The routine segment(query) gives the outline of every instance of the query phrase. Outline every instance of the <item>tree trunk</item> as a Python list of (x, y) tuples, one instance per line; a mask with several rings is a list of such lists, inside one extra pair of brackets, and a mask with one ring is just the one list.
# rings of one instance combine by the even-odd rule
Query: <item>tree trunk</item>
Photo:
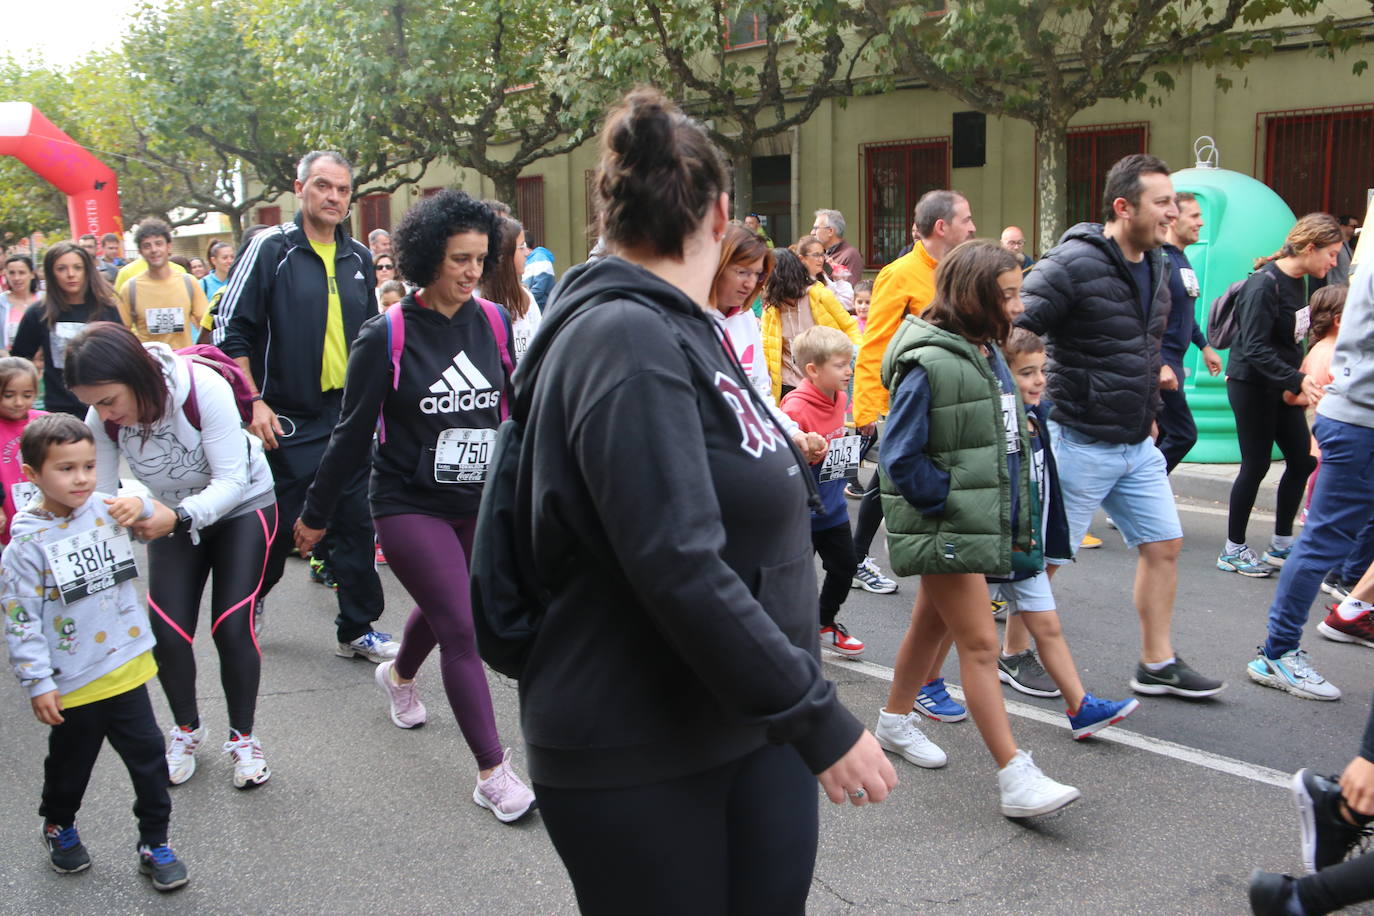
[(734, 203), (733, 214), (735, 219), (742, 220), (753, 209), (752, 143), (741, 140), (738, 146), (730, 150), (733, 164)]
[(518, 171), (504, 170), (487, 176), (494, 182), (496, 199), (508, 205), (514, 218), (519, 219), (518, 203), (516, 190), (517, 186)]
[(1037, 190), (1038, 198), (1038, 219), (1037, 236), (1032, 256), (1037, 258), (1056, 245), (1065, 229), (1067, 199), (1065, 194), (1067, 155), (1067, 122), (1056, 120), (1037, 124), (1038, 170)]

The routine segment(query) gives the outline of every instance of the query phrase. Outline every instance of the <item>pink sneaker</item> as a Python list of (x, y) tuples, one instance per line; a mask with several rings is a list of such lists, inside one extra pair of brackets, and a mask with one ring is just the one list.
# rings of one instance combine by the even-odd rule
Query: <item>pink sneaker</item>
[(408, 684), (398, 684), (393, 679), (394, 660), (387, 660), (377, 665), (375, 672), (375, 680), (387, 696), (389, 703), (389, 717), (396, 726), (409, 729), (423, 725), (426, 721), (427, 712), (417, 693), (417, 681), (413, 680)]
[(504, 824), (518, 820), (535, 805), (535, 797), (531, 789), (522, 782), (510, 766), (510, 750), (506, 749), (502, 763), (485, 779), (479, 778), (473, 794), (473, 801), (478, 805), (489, 810)]

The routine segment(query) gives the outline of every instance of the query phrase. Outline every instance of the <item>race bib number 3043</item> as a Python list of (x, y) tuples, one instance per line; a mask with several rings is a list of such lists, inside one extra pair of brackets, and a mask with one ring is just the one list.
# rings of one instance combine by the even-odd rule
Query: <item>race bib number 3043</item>
[(436, 483), (447, 484), (484, 483), (496, 435), (496, 429), (453, 428), (442, 431), (436, 443), (434, 473)]
[(826, 456), (819, 473), (819, 482), (824, 483), (842, 479), (857, 480), (863, 437), (858, 434), (831, 439)]
[(118, 525), (104, 525), (49, 544), (44, 547), (46, 558), (55, 578), (63, 603), (69, 605), (78, 600), (111, 588), (119, 583), (137, 577), (137, 570), (132, 548), (132, 542), (127, 529)]

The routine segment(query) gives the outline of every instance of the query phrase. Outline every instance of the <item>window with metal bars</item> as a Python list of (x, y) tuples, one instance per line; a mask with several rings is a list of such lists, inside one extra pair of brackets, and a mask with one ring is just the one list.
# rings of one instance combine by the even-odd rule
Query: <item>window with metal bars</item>
[(865, 243), (863, 247), (868, 267), (879, 268), (894, 260), (903, 249), (910, 245), (914, 206), (925, 192), (949, 187), (950, 138), (941, 137), (861, 145), (861, 161), (864, 184)]
[(1257, 145), (1263, 152), (1263, 179), (1299, 216), (1312, 212), (1362, 216), (1366, 208), (1367, 189), (1374, 185), (1368, 152), (1374, 148), (1374, 104), (1348, 107), (1260, 113), (1257, 117)]
[(361, 225), (360, 236), (365, 239), (369, 233), (376, 229), (391, 230), (391, 195), (387, 193), (374, 193), (358, 199), (357, 203)]
[(1106, 174), (1116, 162), (1130, 154), (1147, 152), (1148, 124), (1143, 123), (1095, 125), (1070, 128), (1067, 139), (1066, 176), (1066, 227), (1082, 222), (1103, 222), (1103, 198)]
[(544, 180), (542, 176), (531, 176), (516, 179), (516, 210), (519, 219), (525, 230), (527, 243), (532, 247), (544, 244), (545, 217), (544, 212)]
[(725, 22), (725, 50), (755, 46), (766, 43), (768, 36), (768, 24), (766, 14), (740, 9)]

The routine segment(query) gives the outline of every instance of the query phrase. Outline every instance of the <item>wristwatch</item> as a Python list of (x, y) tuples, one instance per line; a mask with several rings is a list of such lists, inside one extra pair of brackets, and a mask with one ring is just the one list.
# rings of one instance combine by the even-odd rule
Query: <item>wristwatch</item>
[(174, 529), (168, 534), (171, 536), (183, 532), (189, 532), (192, 526), (193, 521), (190, 515), (184, 507), (178, 506), (175, 510), (177, 520)]

